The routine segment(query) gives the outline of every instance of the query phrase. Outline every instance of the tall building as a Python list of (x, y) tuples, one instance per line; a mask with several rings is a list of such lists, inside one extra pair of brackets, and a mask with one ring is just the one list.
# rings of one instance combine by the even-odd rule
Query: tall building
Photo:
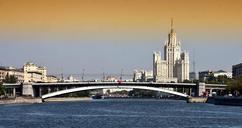
[(159, 82), (182, 82), (185, 80), (189, 80), (189, 56), (188, 52), (181, 52), (181, 43), (177, 39), (176, 33), (173, 27), (173, 19), (171, 22), (171, 29), (169, 34), (168, 35), (168, 39), (165, 43), (164, 48), (164, 59), (161, 58), (161, 53), (159, 52), (154, 52), (153, 55), (153, 71), (154, 81)]
[(233, 78), (237, 78), (241, 76), (242, 74), (242, 63), (234, 65), (232, 67), (232, 74)]

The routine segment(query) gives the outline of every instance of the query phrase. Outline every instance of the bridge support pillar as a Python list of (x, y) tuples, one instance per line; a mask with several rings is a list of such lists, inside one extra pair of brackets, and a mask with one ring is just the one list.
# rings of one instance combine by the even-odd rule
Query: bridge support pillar
[(209, 96), (212, 96), (212, 93), (213, 89), (212, 87), (209, 91)]
[(203, 96), (203, 94), (206, 90), (205, 89), (205, 83), (197, 83), (197, 92), (196, 96)]
[(43, 96), (42, 95), (42, 89), (43, 88), (39, 87), (39, 97)]
[(23, 84), (23, 90), (22, 94), (25, 96), (30, 96), (34, 97), (34, 93), (32, 84)]
[(13, 97), (16, 97), (16, 88), (13, 88)]
[(51, 93), (51, 89), (52, 88), (48, 87), (48, 93)]

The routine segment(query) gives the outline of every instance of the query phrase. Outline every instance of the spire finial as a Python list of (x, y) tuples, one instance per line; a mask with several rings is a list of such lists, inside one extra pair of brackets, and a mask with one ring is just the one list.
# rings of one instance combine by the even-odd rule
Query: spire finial
[(173, 29), (173, 18), (171, 18), (171, 29)]

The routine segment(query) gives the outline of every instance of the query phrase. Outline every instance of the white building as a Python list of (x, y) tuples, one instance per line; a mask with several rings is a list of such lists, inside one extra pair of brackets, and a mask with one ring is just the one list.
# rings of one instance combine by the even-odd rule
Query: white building
[(76, 79), (71, 75), (69, 76), (68, 76), (66, 80), (63, 81), (65, 82), (80, 82), (80, 80)]
[(164, 59), (161, 58), (161, 53), (159, 52), (154, 52), (153, 55), (153, 71), (154, 81), (159, 82), (182, 82), (185, 80), (189, 80), (189, 56), (188, 52), (181, 52), (181, 43), (177, 39), (175, 30), (173, 28), (173, 20), (171, 23), (171, 30), (169, 34), (168, 35), (168, 41), (165, 42), (164, 49)]
[(37, 66), (33, 63), (27, 62), (21, 69), (17, 69), (12, 67), (6, 67), (0, 66), (0, 82), (1, 82), (5, 79), (6, 75), (13, 76), (15, 76), (17, 78), (17, 82), (21, 83), (26, 82), (24, 83), (33, 82), (56, 82), (59, 80), (54, 76), (49, 76), (47, 79), (47, 69), (45, 67), (41, 67)]
[(144, 70), (135, 70), (134, 72), (133, 81), (136, 82), (141, 81), (142, 77), (142, 75), (144, 72)]
[(28, 62), (23, 66), (24, 74), (24, 82), (47, 82), (47, 69), (44, 67), (39, 67), (33, 63), (29, 62)]
[(143, 70), (135, 70), (133, 78), (134, 83), (135, 82), (144, 82), (153, 81), (153, 71)]
[(218, 70), (220, 71), (217, 71), (213, 73), (214, 77), (223, 76), (227, 76), (227, 78), (232, 78), (232, 72), (227, 72), (222, 70)]

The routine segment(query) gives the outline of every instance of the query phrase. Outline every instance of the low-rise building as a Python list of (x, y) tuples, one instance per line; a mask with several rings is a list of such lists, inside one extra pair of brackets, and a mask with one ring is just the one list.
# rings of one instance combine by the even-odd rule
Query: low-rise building
[(232, 74), (233, 78), (236, 78), (241, 76), (242, 74), (242, 63), (234, 65), (232, 67)]
[(217, 71), (213, 73), (214, 77), (222, 76), (226, 76), (228, 78), (232, 78), (232, 73), (230, 72), (225, 71), (221, 70)]
[(144, 82), (153, 81), (154, 80), (153, 75), (153, 71), (143, 70), (135, 70), (133, 80), (135, 82)]
[(75, 78), (71, 75), (67, 77), (68, 78), (63, 81), (65, 82), (79, 82), (81, 81)]
[(138, 82), (142, 80), (142, 75), (144, 72), (144, 70), (136, 70), (134, 71), (133, 80), (134, 82)]
[(55, 76), (51, 75), (47, 75), (47, 82), (50, 83), (56, 83), (60, 80)]
[(225, 71), (221, 70), (217, 71), (206, 70), (208, 71), (203, 71), (199, 72), (199, 81), (205, 82), (203, 81), (205, 81), (209, 78), (214, 77), (216, 78), (220, 76), (226, 76), (228, 78), (232, 78), (232, 73), (230, 72)]
[(22, 69), (17, 69), (12, 67), (8, 67), (0, 66), (0, 82), (1, 82), (5, 79), (7, 75), (16, 77), (17, 78), (17, 82), (21, 83), (24, 82), (24, 74)]
[(200, 81), (204, 82), (209, 76), (213, 75), (214, 72), (210, 70), (206, 70), (208, 71), (200, 71), (199, 74), (199, 81)]
[(114, 82), (118, 81), (118, 78), (115, 76), (110, 75), (108, 76), (107, 76), (105, 81)]

